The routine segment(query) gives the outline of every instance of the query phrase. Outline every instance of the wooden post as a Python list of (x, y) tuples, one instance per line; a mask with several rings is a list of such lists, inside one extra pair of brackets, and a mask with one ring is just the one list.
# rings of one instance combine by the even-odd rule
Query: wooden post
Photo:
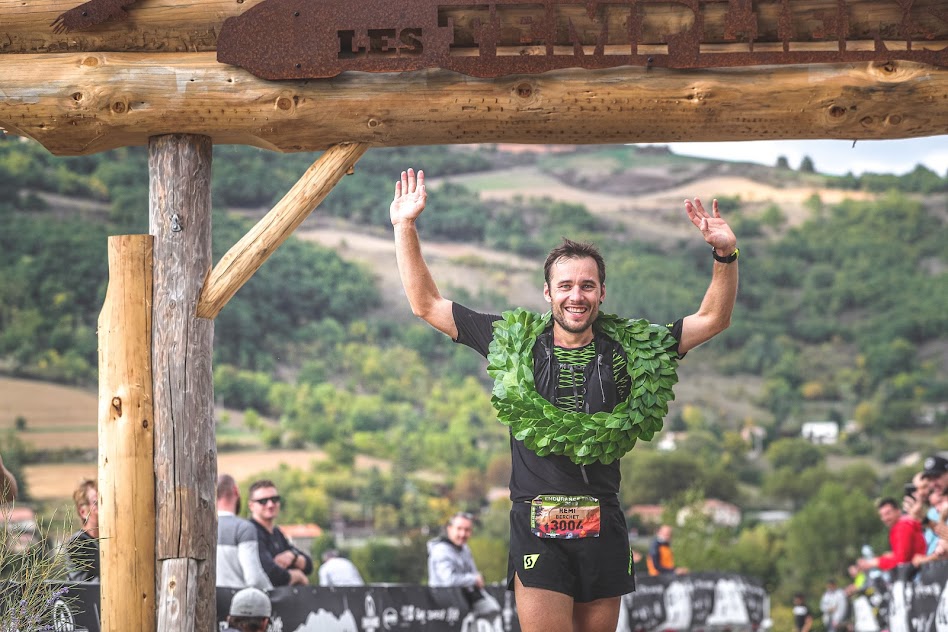
[(342, 177), (349, 171), (368, 148), (364, 143), (346, 143), (331, 147), (312, 165), (276, 206), (272, 209), (242, 238), (227, 252), (211, 273), (202, 291), (197, 310), (198, 317), (213, 319), (234, 295), (332, 190)]
[(149, 519), (154, 510), (152, 358), (152, 237), (148, 235), (111, 236), (108, 241), (109, 281), (105, 302), (99, 318), (99, 463), (98, 474), (102, 613), (100, 629), (104, 632), (155, 632), (155, 523)]
[(150, 231), (155, 238), (154, 329), (153, 364), (154, 370), (156, 499), (157, 532), (156, 553), (159, 564), (158, 619), (160, 632), (194, 631), (207, 632), (216, 629), (215, 563), (216, 559), (216, 450), (213, 411), (212, 357), (213, 321), (196, 318), (196, 307), (201, 288), (211, 266), (211, 139), (205, 136), (176, 134), (153, 137), (149, 139)]

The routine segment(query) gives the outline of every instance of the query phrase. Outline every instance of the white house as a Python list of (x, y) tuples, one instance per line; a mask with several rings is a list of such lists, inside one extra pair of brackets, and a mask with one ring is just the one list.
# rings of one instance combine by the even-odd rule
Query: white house
[(807, 422), (802, 425), (801, 436), (812, 443), (817, 444), (835, 445), (839, 437), (839, 423), (832, 421), (818, 421), (814, 422)]

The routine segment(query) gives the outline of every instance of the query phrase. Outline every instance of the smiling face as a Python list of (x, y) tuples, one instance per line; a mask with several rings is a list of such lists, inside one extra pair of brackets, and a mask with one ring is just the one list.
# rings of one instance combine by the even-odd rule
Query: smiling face
[(458, 547), (463, 546), (469, 539), (473, 532), (473, 520), (458, 515), (453, 518), (446, 528), (446, 534), (449, 540)]
[[(567, 258), (563, 257), (554, 262), (550, 269), (549, 282), (544, 284), (544, 297), (551, 305), (554, 324), (554, 337), (580, 344), (587, 344), (592, 337), (591, 327), (599, 314), (599, 307), (605, 296), (605, 285), (599, 281), (599, 269), (594, 259), (588, 257), (576, 258)], [(557, 340), (558, 344), (563, 340)]]
[(890, 504), (885, 504), (877, 510), (880, 519), (886, 527), (891, 528), (899, 520), (901, 513), (898, 508)]
[(272, 525), (279, 513), (281, 501), (279, 493), (275, 487), (260, 487), (252, 491), (249, 500), (250, 511), (253, 518), (258, 522), (266, 526)]

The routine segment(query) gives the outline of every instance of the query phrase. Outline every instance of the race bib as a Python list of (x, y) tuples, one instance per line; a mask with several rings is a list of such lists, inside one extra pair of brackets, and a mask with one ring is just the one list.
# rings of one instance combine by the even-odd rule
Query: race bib
[(600, 505), (596, 498), (589, 496), (539, 495), (532, 501), (531, 522), (531, 531), (536, 537), (543, 538), (569, 539), (598, 537), (600, 532)]

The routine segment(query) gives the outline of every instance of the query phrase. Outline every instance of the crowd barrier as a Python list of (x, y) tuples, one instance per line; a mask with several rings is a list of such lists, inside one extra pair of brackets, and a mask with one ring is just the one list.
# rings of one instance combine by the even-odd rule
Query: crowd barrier
[[(478, 618), (471, 613), (468, 599), (461, 589), (428, 587), (415, 585), (372, 585), (355, 588), (283, 587), (270, 591), (273, 613), (270, 632), (520, 632), (513, 595), (502, 586), (488, 586), (488, 590), (503, 607), (499, 614), (488, 619)], [(642, 632), (654, 630), (729, 630), (735, 632), (758, 630), (769, 615), (769, 598), (758, 582), (735, 574), (715, 573), (697, 573), (683, 576), (664, 578), (640, 578), (637, 592), (623, 598), (618, 632)], [(71, 586), (67, 600), (55, 603), (48, 622), (56, 632), (100, 632), (99, 584), (89, 583)], [(220, 588), (217, 592), (217, 611), (222, 629), (234, 590)]]
[(880, 632), (884, 630), (891, 632), (948, 632), (948, 561), (926, 563), (917, 568), (910, 565), (903, 565), (892, 570), (888, 581), (880, 579), (869, 583), (851, 599), (855, 632)]

